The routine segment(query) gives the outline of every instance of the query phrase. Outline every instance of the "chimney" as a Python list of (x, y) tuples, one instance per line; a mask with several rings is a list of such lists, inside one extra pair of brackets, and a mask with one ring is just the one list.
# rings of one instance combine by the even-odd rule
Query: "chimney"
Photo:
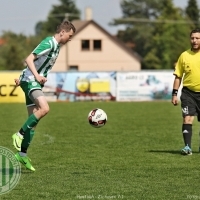
[(88, 21), (92, 20), (92, 9), (89, 7), (88, 6), (85, 10), (85, 20)]

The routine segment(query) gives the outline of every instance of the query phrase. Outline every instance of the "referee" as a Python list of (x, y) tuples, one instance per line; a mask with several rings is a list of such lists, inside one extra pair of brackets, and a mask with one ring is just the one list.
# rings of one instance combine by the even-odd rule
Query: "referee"
[(174, 75), (175, 75), (173, 86), (172, 97), (172, 104), (176, 106), (178, 104), (178, 100), (177, 96), (178, 90), (182, 82), (183, 85), (180, 98), (181, 102), (182, 114), (183, 119), (182, 130), (183, 138), (185, 147), (181, 150), (181, 154), (186, 155), (192, 155), (191, 141), (192, 137), (192, 125), (194, 120), (194, 116), (197, 116), (199, 122), (200, 120), (200, 29), (193, 29), (190, 34), (190, 38), (191, 48), (185, 51), (180, 55), (175, 67)]

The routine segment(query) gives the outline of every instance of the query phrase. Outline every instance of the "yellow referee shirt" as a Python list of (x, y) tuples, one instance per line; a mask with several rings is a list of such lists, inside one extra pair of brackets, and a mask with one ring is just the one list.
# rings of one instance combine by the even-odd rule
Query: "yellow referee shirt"
[(183, 86), (184, 86), (191, 90), (195, 92), (200, 92), (200, 52), (194, 53), (196, 52), (191, 51), (191, 49), (188, 49), (188, 50), (182, 53), (179, 58), (177, 63), (176, 64), (174, 74), (175, 75), (180, 78), (183, 78), (182, 83), (183, 81)]

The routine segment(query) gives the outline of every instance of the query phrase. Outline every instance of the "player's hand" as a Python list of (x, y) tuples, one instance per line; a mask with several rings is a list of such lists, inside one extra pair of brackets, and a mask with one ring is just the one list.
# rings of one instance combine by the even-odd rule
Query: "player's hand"
[(16, 87), (20, 85), (20, 83), (19, 79), (14, 79), (16, 86)]
[(44, 84), (47, 80), (48, 79), (42, 76), (38, 75), (36, 78), (36, 79), (40, 84), (44, 85)]
[(177, 96), (172, 96), (172, 100), (171, 101), (174, 106), (177, 106), (178, 104), (178, 100)]

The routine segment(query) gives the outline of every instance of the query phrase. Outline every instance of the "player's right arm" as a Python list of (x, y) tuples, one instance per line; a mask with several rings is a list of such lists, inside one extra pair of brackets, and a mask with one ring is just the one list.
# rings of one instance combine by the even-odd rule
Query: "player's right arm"
[(172, 97), (172, 101), (171, 99), (172, 104), (176, 106), (177, 104), (178, 106), (178, 97), (177, 99), (178, 90), (181, 84), (182, 78), (180, 78), (176, 76), (175, 75), (173, 86)]
[(37, 71), (35, 66), (34, 61), (36, 59), (36, 55), (32, 53), (25, 59), (25, 61), (28, 67), (31, 71), (35, 78), (39, 83), (44, 84), (46, 82), (46, 78), (42, 76), (39, 75)]
[(41, 42), (32, 52), (27, 58), (26, 60), (25, 60), (28, 66), (35, 78), (39, 83), (44, 84), (47, 80), (48, 79), (44, 77), (39, 74), (38, 73), (35, 66), (34, 61), (35, 60), (43, 56), (44, 56), (50, 52), (53, 47), (49, 41), (49, 37), (48, 37), (41, 41)]
[(176, 106), (177, 104), (178, 106), (178, 96), (177, 98), (179, 88), (181, 84), (182, 79), (184, 71), (183, 68), (183, 54), (181, 54), (179, 58), (177, 63), (176, 64), (174, 74), (175, 77), (174, 80), (172, 94), (172, 98), (171, 100), (172, 104)]

